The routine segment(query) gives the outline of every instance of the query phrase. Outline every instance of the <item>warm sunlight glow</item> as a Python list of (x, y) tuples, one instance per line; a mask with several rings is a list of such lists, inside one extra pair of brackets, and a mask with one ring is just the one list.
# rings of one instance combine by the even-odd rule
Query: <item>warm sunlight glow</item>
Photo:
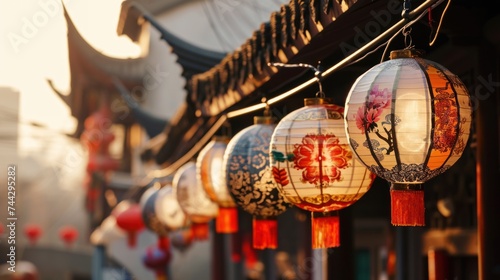
[[(68, 94), (70, 90), (69, 85), (70, 79), (67, 44), (67, 28), (62, 5), (59, 0), (30, 0), (21, 2), (12, 2), (4, 5), (0, 11), (0, 34), (4, 35), (0, 48), (0, 86), (9, 87), (19, 92), (19, 131), (20, 135), (19, 142), (20, 149), (26, 148), (30, 150), (41, 144), (33, 142), (29, 123), (37, 123), (44, 127), (49, 128), (51, 132), (72, 133), (76, 125), (76, 121), (71, 117), (69, 109), (52, 90), (46, 80), (52, 80), (55, 87), (64, 94)], [(102, 1), (94, 0), (80, 1), (68, 0), (65, 4), (69, 13), (80, 32), (92, 46), (106, 55), (119, 58), (136, 57), (140, 54), (140, 48), (126, 37), (117, 35), (116, 31), (122, 0), (114, 0)]]

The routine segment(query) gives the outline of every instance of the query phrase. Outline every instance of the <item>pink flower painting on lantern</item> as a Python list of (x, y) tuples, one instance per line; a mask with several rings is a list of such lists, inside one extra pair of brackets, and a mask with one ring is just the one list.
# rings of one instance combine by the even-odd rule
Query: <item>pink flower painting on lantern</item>
[(312, 184), (316, 184), (320, 183), (324, 186), (335, 181), (339, 181), (342, 179), (340, 170), (347, 168), (352, 157), (351, 151), (347, 148), (347, 144), (339, 144), (339, 138), (332, 134), (320, 134), (316, 135), (312, 134), (308, 134), (302, 139), (302, 143), (294, 145), (293, 157), (294, 167), (299, 170), (303, 170), (302, 175), (302, 180)]
[(382, 114), (383, 110), (391, 106), (391, 101), (392, 95), (390, 91), (386, 88), (380, 91), (377, 84), (371, 90), (366, 103), (358, 109), (357, 113), (355, 116), (357, 126), (364, 134), (366, 129), (366, 131), (371, 132), (377, 128), (377, 123), (380, 119), (380, 115)]
[[(366, 146), (371, 145), (371, 150), (373, 150), (379, 159), (383, 158), (383, 152), (388, 155), (394, 150), (394, 145), (392, 135), (392, 128), (387, 129), (384, 125), (388, 125), (389, 128), (392, 122), (395, 126), (400, 122), (399, 118), (393, 114), (386, 114), (380, 126), (378, 124), (385, 109), (390, 108), (391, 104), (392, 94), (387, 88), (380, 90), (377, 84), (371, 90), (368, 96), (368, 99), (364, 105), (360, 106), (354, 115), (357, 128), (361, 130), (361, 133), (374, 133), (381, 140), (387, 143), (387, 147), (376, 148), (380, 146), (379, 140), (372, 139), (370, 145), (367, 141), (363, 144)], [(384, 135), (380, 132), (385, 132), (385, 135)]]

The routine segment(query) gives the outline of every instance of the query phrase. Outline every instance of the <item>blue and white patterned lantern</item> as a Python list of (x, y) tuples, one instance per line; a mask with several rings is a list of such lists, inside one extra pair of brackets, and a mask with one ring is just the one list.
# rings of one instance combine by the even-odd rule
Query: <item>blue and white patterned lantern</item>
[(223, 159), (223, 174), (225, 174), (227, 186), (233, 199), (238, 206), (253, 216), (253, 247), (257, 249), (273, 248), (277, 248), (277, 225), (276, 216), (282, 213), (291, 206), (285, 199), (273, 178), (269, 158), (269, 148), (272, 134), (276, 126), (270, 116), (263, 116), (261, 117), (254, 117), (254, 125), (253, 125), (242, 130), (233, 137), (228, 144)]

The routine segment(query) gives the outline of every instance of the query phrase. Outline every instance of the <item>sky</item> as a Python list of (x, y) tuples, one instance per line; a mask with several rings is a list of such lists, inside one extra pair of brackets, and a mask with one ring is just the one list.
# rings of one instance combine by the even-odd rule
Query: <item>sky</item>
[[(62, 7), (61, 0), (29, 0), (25, 1), (3, 1), (0, 8), (0, 87), (10, 87), (20, 93), (20, 102), (19, 115), (21, 124), (20, 129), (28, 123), (35, 122), (57, 132), (71, 133), (76, 124), (67, 107), (52, 90), (48, 85), (47, 79), (52, 80), (57, 88), (64, 93), (68, 93), (70, 82), (66, 33), (67, 29)], [(116, 35), (116, 28), (122, 0), (108, 0), (104, 1), (92, 0), (79, 1), (75, 0), (64, 1), (69, 13), (82, 35), (98, 50), (109, 56), (118, 57), (136, 57), (139, 53), (139, 47), (133, 43), (126, 37)]]

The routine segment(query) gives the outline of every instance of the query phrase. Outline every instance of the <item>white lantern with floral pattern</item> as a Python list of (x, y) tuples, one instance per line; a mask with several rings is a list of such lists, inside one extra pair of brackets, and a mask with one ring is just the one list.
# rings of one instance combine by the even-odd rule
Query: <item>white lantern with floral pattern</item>
[(278, 124), (271, 139), (271, 163), (275, 180), (281, 187), (283, 193), (289, 202), (302, 209), (312, 212), (312, 248), (318, 248), (335, 247), (340, 245), (339, 232), (338, 210), (350, 206), (361, 198), (370, 188), (374, 178), (373, 174), (354, 158), (346, 139), (343, 117), (343, 107), (331, 104), (326, 98), (311, 98), (305, 100), (305, 107), (296, 110), (285, 116)]
[(345, 124), (350, 146), (359, 160), (375, 174), (391, 183), (391, 220), (393, 225), (412, 226), (421, 226), (425, 224), (423, 183), (450, 168), (460, 157), (466, 146), (470, 132), (471, 122), (471, 107), (467, 89), (457, 76), (439, 64), (419, 57), (421, 52), (411, 49), (391, 52), (391, 59), (373, 67), (359, 77), (353, 85), (346, 100)]

